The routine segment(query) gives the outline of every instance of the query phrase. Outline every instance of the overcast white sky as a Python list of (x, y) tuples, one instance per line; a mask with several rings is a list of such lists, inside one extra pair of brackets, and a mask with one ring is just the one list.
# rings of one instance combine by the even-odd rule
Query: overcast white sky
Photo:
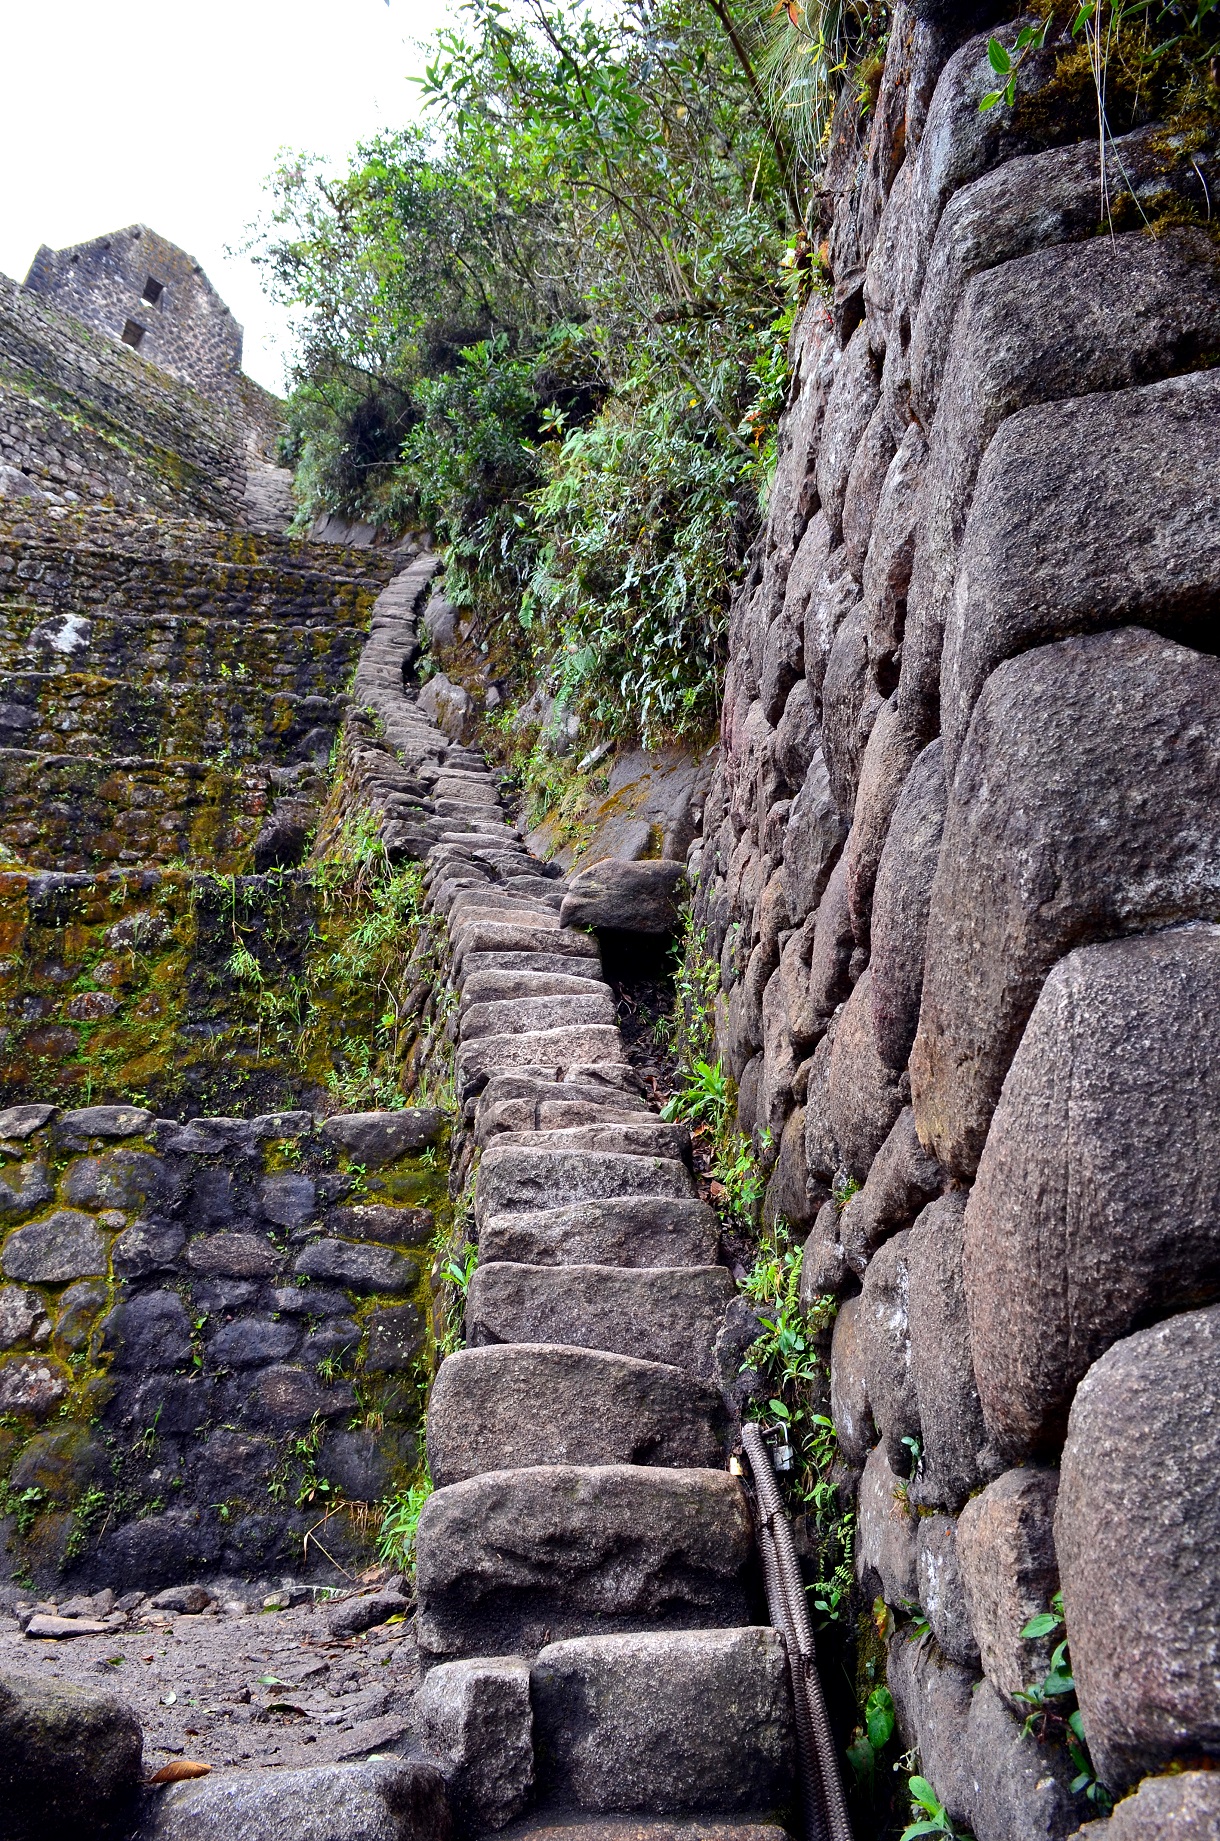
[(398, 125), (417, 111), (416, 90), (405, 79), (423, 66), (416, 44), (454, 12), (452, 0), (277, 0), (0, 0), (0, 271), (22, 280), (40, 243), (61, 247), (141, 221), (194, 255), (245, 328), (244, 367), (268, 388), (283, 390), (284, 316), (263, 297), (253, 265), (223, 253), (261, 209), (263, 183), (282, 147), (315, 150), (336, 161), (378, 125)]

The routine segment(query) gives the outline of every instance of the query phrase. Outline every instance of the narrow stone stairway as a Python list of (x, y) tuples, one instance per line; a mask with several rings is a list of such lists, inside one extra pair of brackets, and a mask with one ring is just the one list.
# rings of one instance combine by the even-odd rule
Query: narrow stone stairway
[[(455, 1076), (461, 1117), (458, 1176), (478, 1157), (473, 1193), (479, 1260), (466, 1300), (466, 1347), (442, 1362), (428, 1412), (427, 1445), (434, 1486), (417, 1535), (418, 1637), (429, 1672), (418, 1703), (422, 1736), (445, 1761), (460, 1817), (471, 1834), (517, 1822), (532, 1836), (614, 1831), (759, 1837), (791, 1820), (795, 1792), (793, 1711), (784, 1647), (766, 1620), (745, 1489), (727, 1465), (735, 1434), (718, 1382), (715, 1342), (735, 1287), (717, 1257), (717, 1220), (697, 1195), (684, 1131), (660, 1120), (644, 1101), (623, 1046), (595, 935), (563, 925), (564, 883), (528, 852), (501, 808), (495, 778), (478, 752), (450, 744), (418, 709), (410, 685), (420, 590), (406, 572), (381, 595), (357, 684), (419, 791), (384, 795), (383, 835), (425, 862), (430, 903), (446, 925), (459, 1010)], [(380, 749), (368, 768), (387, 788), (396, 771)]]

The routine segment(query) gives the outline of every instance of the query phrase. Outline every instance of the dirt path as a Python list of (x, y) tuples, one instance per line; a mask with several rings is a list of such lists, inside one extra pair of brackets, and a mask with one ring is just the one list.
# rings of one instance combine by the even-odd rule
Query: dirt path
[(96, 1688), (104, 1681), (123, 1695), (139, 1718), (145, 1731), (145, 1764), (150, 1773), (178, 1756), (210, 1763), (214, 1768), (298, 1765), (349, 1760), (394, 1747), (408, 1731), (410, 1708), (419, 1677), (413, 1622), (383, 1626), (351, 1640), (332, 1640), (323, 1609), (309, 1603), (281, 1612), (210, 1612), (195, 1616), (134, 1613), (128, 1625), (102, 1635), (50, 1640), (26, 1637), (9, 1615), (0, 1615), (0, 1668)]

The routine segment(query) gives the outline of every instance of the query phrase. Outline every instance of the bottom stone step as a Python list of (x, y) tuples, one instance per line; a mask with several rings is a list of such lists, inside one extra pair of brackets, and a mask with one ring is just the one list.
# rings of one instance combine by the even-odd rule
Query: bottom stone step
[(661, 1819), (611, 1815), (607, 1816), (570, 1816), (522, 1821), (499, 1831), (499, 1841), (789, 1841), (788, 1831), (774, 1823), (727, 1820), (718, 1820), (715, 1816)]
[(753, 1627), (728, 1630), (586, 1637), (556, 1643), (541, 1651), (531, 1671), (537, 1799), (542, 1816), (569, 1810), (598, 1814), (750, 1816), (766, 1824), (786, 1825), (795, 1796), (795, 1736), (787, 1663), (780, 1636), (773, 1628)]

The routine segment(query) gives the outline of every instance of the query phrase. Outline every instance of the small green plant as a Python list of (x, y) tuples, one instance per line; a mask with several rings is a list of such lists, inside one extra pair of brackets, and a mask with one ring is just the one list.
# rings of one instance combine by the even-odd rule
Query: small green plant
[(1083, 1793), (1099, 1814), (1107, 1816), (1114, 1803), (1111, 1792), (1095, 1777), (1079, 1708), (1068, 1704), (1076, 1696), (1066, 1629), (1062, 1592), (1054, 1593), (1049, 1610), (1035, 1615), (1022, 1627), (1021, 1636), (1028, 1640), (1039, 1640), (1064, 1633), (1054, 1647), (1047, 1676), (1019, 1691), (1016, 1697), (1029, 1707), (1023, 1730), (1045, 1740), (1060, 1740), (1067, 1748), (1078, 1773), (1070, 1786), (1074, 1795)]
[(957, 1833), (943, 1804), (926, 1778), (916, 1774), (909, 1779), (908, 1787), (914, 1819), (903, 1831), (900, 1841), (916, 1841), (916, 1837), (931, 1836), (955, 1837)]
[(1009, 108), (1015, 103), (1018, 76), (1023, 63), (1034, 50), (1044, 46), (1054, 21), (1052, 14), (1041, 28), (1030, 24), (1020, 30), (1010, 51), (995, 35), (988, 42), (988, 60), (994, 73), (1003, 80), (1001, 87), (984, 95), (979, 104), (980, 112), (987, 112), (1003, 101)]
[(671, 1122), (679, 1120), (707, 1125), (717, 1136), (724, 1131), (729, 1119), (731, 1104), (730, 1083), (719, 1062), (696, 1060), (684, 1077), (682, 1088), (668, 1100), (661, 1114), (662, 1118)]
[(377, 1549), (380, 1560), (411, 1576), (415, 1573), (415, 1544), (420, 1516), (433, 1488), (430, 1477), (426, 1475), (395, 1496), (386, 1499), (381, 1526), (377, 1541)]
[(93, 1526), (107, 1505), (106, 1491), (95, 1485), (85, 1491), (73, 1509), (73, 1523), (64, 1551), (65, 1564), (74, 1560), (85, 1551)]
[(846, 1756), (858, 1783), (865, 1785), (871, 1798), (874, 1786), (877, 1761), (891, 1740), (895, 1730), (895, 1707), (889, 1689), (882, 1685), (873, 1688), (865, 1703), (863, 1724), (857, 1728), (846, 1751)]
[(134, 1454), (148, 1460), (152, 1458), (155, 1450), (158, 1434), (157, 1430), (162, 1409), (158, 1404), (150, 1424), (143, 1428), (133, 1441), (132, 1449)]
[(461, 1260), (450, 1257), (443, 1266), (443, 1275), (452, 1284), (463, 1300), (467, 1297), (470, 1283), (478, 1263), (479, 1255), (478, 1246), (468, 1242), (463, 1251), (465, 1257)]

